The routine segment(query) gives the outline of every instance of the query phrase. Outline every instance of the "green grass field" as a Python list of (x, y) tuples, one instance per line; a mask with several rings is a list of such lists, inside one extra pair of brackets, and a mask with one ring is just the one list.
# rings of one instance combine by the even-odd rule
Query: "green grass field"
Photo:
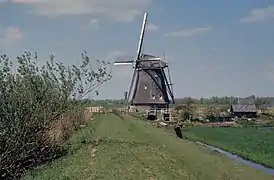
[(24, 179), (31, 180), (53, 180), (65, 179), (63, 180), (76, 179), (82, 180), (89, 179), (115, 179), (119, 180), (126, 179), (154, 180), (158, 179), (169, 180), (179, 179), (196, 180), (260, 180), (258, 179), (268, 180), (273, 179), (273, 176), (257, 170), (250, 168), (219, 154), (198, 146), (193, 142), (176, 138), (174, 134), (155, 127), (147, 122), (127, 116), (124, 119), (112, 114), (98, 116), (87, 126), (83, 129), (75, 133), (68, 141), (65, 146), (71, 154), (66, 157), (62, 158), (28, 173)]
[(265, 165), (274, 168), (274, 128), (264, 128), (260, 129), (252, 128), (226, 128), (216, 127), (212, 128), (206, 127), (193, 127), (189, 128), (182, 129), (183, 131), (188, 138), (206, 143), (223, 149), (241, 156), (245, 158)]

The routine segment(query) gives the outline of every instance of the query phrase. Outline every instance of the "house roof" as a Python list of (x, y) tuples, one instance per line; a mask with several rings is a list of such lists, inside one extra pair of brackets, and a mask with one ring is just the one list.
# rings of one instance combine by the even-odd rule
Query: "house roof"
[(257, 109), (255, 105), (232, 105), (232, 111), (235, 112), (257, 112)]

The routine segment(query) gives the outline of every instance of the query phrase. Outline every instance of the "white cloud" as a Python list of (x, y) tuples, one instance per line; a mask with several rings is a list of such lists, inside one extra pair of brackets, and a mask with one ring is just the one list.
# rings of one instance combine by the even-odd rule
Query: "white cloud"
[(209, 31), (213, 28), (209, 27), (201, 27), (199, 28), (195, 28), (187, 29), (179, 31), (172, 32), (165, 34), (165, 36), (176, 37), (188, 37), (193, 36), (195, 35), (204, 33)]
[(100, 21), (99, 19), (91, 19), (90, 22), (91, 25), (98, 25)]
[(274, 5), (270, 6), (269, 6), (265, 8), (257, 8), (250, 10), (247, 16), (240, 19), (240, 22), (245, 23), (259, 22), (274, 18)]
[(148, 23), (146, 27), (146, 30), (149, 31), (158, 31), (160, 29), (157, 25), (150, 23)]
[(23, 35), (23, 34), (20, 28), (16, 27), (9, 27), (1, 31), (0, 32), (0, 45), (3, 46), (11, 45), (12, 44), (17, 43), (22, 39)]
[(91, 19), (88, 23), (81, 27), (84, 29), (92, 29), (90, 28), (97, 30), (100, 28), (100, 19), (94, 18), (96, 19)]
[(33, 12), (42, 15), (53, 17), (67, 15), (100, 15), (106, 18), (115, 20), (120, 21), (128, 22), (134, 20), (135, 17), (143, 12), (153, 0), (95, 0), (12, 0), (13, 3), (18, 3), (23, 4), (32, 8)]

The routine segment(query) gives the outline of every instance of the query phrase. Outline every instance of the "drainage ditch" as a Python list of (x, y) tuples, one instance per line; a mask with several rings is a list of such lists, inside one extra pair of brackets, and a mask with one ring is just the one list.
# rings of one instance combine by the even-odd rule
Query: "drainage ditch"
[(274, 169), (272, 168), (270, 168), (260, 164), (247, 160), (244, 159), (239, 156), (236, 155), (223, 150), (214, 146), (208, 145), (200, 142), (196, 142), (198, 145), (206, 148), (212, 151), (217, 152), (226, 156), (248, 166), (256, 169), (259, 170), (263, 171), (270, 174), (274, 175)]

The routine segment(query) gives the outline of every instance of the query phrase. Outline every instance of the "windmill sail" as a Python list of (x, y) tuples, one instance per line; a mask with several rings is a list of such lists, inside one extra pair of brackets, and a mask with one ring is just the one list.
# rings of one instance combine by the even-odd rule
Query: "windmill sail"
[(131, 91), (136, 89), (136, 83), (138, 79), (139, 75), (136, 71), (137, 71), (138, 62), (136, 62), (140, 60), (140, 59), (142, 48), (144, 36), (144, 34), (146, 27), (147, 18), (148, 14), (146, 12), (144, 15), (141, 31), (138, 44), (136, 60), (135, 61), (134, 67), (135, 67), (132, 77), (132, 81), (130, 87), (130, 88), (128, 96), (128, 100), (129, 99), (132, 93), (133, 92)]
[(142, 48), (144, 36), (145, 30), (146, 29), (147, 17), (148, 14), (146, 12), (144, 15), (141, 31), (138, 45), (137, 54), (136, 61), (138, 61), (140, 59)]
[(115, 60), (114, 65), (126, 65), (134, 63), (134, 61), (132, 60), (128, 60), (124, 61), (116, 61)]

